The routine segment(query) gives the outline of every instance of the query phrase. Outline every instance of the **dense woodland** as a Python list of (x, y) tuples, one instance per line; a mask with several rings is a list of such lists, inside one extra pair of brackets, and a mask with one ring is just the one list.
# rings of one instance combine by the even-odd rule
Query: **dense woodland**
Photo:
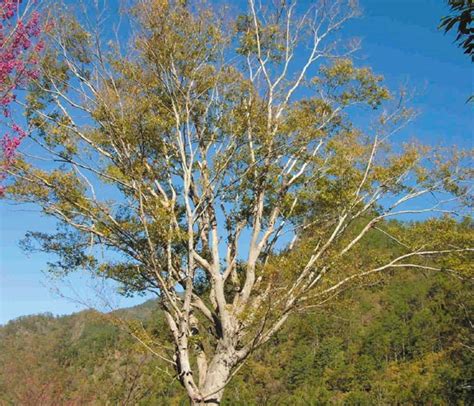
[[(396, 271), (346, 291), (336, 299), (313, 309), (307, 314), (293, 315), (288, 324), (261, 350), (253, 354), (231, 382), (222, 403), (227, 405), (470, 405), (474, 401), (473, 344), (473, 309), (472, 282), (445, 273), (420, 271)], [(22, 317), (0, 328), (0, 401), (2, 405), (156, 405), (188, 405), (188, 399), (181, 389), (175, 372), (152, 353), (166, 347), (172, 353), (172, 339), (166, 327), (163, 314), (154, 300), (140, 306), (105, 314), (92, 311), (84, 311), (70, 316), (58, 317), (49, 314)], [(386, 236), (374, 235), (361, 252), (370, 256), (396, 247)], [(472, 239), (472, 223), (467, 220), (457, 226), (457, 238)], [(465, 266), (473, 263), (466, 257)]]
[[(327, 308), (321, 308), (308, 315), (293, 317), (285, 329), (272, 339), (265, 351), (256, 353), (242, 369), (230, 386), (223, 404), (237, 405), (470, 405), (474, 400), (472, 324), (468, 314), (474, 304), (468, 285), (445, 275), (404, 272), (370, 288), (354, 290)], [(11, 322), (0, 330), (0, 362), (2, 366), (0, 380), (0, 402), (6, 405), (79, 405), (83, 404), (152, 405), (188, 405), (188, 400), (173, 375), (148, 349), (121, 328), (116, 315), (102, 315), (92, 311), (58, 318), (48, 314), (24, 317)], [(151, 334), (166, 337), (162, 316), (152, 301), (142, 306), (122, 312), (120, 318), (129, 315), (128, 324), (140, 330), (142, 325)]]

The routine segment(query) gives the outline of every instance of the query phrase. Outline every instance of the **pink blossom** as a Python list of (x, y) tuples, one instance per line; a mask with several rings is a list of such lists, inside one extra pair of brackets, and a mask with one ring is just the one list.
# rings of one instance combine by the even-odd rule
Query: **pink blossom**
[(44, 29), (39, 13), (35, 11), (26, 16), (20, 15), (22, 0), (0, 0), (0, 111), (5, 120), (0, 123), (11, 128), (12, 134), (8, 133), (4, 134), (0, 141), (0, 150), (2, 154), (2, 162), (0, 168), (0, 197), (4, 192), (5, 188), (1, 184), (6, 178), (6, 173), (13, 162), (18, 148), (22, 140), (26, 137), (26, 133), (22, 128), (12, 121), (11, 106), (15, 99), (17, 90), (26, 85), (28, 81), (35, 80), (39, 77), (36, 54), (42, 51), (44, 44), (39, 38)]

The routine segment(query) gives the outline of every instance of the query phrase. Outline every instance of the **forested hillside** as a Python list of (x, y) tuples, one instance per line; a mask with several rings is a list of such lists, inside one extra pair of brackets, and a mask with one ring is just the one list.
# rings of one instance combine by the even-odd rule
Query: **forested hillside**
[[(222, 404), (233, 405), (410, 405), (470, 405), (474, 400), (472, 321), (469, 316), (474, 304), (470, 284), (442, 274), (402, 272), (370, 286), (347, 292), (329, 307), (315, 307), (310, 314), (292, 317), (291, 321), (270, 343), (264, 352), (257, 352), (234, 378)], [(162, 316), (153, 301), (136, 308), (106, 315), (88, 311), (57, 318), (47, 314), (20, 318), (0, 328), (0, 400), (5, 405), (78, 405), (84, 404), (161, 405), (187, 404), (188, 400), (181, 390), (172, 370), (164, 365), (151, 351), (168, 337)]]

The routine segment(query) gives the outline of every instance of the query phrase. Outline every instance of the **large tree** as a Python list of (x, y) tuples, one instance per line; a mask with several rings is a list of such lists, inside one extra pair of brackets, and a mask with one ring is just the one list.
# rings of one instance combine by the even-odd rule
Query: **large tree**
[[(254, 350), (267, 342), (294, 312), (304, 311), (332, 298), (345, 288), (393, 269), (408, 268), (432, 271), (446, 270), (457, 275), (466, 272), (458, 258), (473, 252), (467, 244), (451, 241), (440, 219), (411, 233), (384, 220), (407, 216), (452, 214), (469, 202), (469, 171), (462, 168), (467, 156), (455, 150), (446, 155), (413, 143), (397, 144), (391, 139), (414, 116), (401, 99), (393, 97), (369, 68), (356, 67), (348, 58), (358, 44), (338, 37), (339, 28), (357, 12), (355, 1), (321, 1), (304, 8), (292, 1), (257, 5), (253, 0), (232, 20), (226, 11), (189, 1), (139, 0), (131, 11), (132, 20), (117, 30), (118, 43), (111, 45), (110, 36), (88, 31), (69, 15), (60, 15), (42, 65), (41, 78), (32, 89), (26, 106), (29, 124), (36, 129), (31, 138), (37, 145), (21, 155), (9, 170), (12, 179), (5, 192), (9, 198), (39, 205), (44, 213), (59, 220), (57, 234), (30, 233), (40, 249), (60, 255), (52, 271), (90, 270), (122, 283), (124, 293), (156, 292), (176, 348), (171, 353), (155, 353), (173, 366), (192, 403), (219, 404), (227, 383)], [(352, 250), (371, 233), (382, 233), (400, 247), (370, 261), (360, 257), (354, 267)], [(129, 46), (125, 46), (125, 27), (131, 28)]]

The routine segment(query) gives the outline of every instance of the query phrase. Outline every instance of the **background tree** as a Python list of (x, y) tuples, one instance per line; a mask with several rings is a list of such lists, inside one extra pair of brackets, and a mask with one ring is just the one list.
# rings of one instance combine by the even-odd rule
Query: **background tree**
[[(459, 276), (470, 271), (465, 265), (473, 249), (469, 239), (452, 240), (445, 231), (451, 220), (447, 217), (412, 228), (394, 225), (386, 220), (411, 215), (453, 215), (470, 202), (470, 170), (463, 166), (468, 155), (455, 151), (444, 154), (412, 143), (401, 146), (391, 143), (396, 132), (414, 116), (401, 99), (394, 99), (371, 69), (356, 67), (348, 58), (358, 45), (337, 40), (338, 31), (357, 11), (355, 1), (322, 1), (304, 8), (293, 2), (258, 6), (252, 1), (236, 20), (225, 18), (215, 9), (197, 3), (140, 0), (133, 9), (131, 44), (125, 48), (123, 39), (111, 47), (109, 39), (84, 29), (76, 18), (61, 14), (42, 63), (41, 74), (28, 98), (27, 115), (39, 153), (19, 157), (8, 170), (12, 180), (5, 191), (8, 198), (40, 205), (45, 213), (58, 219), (57, 234), (30, 233), (30, 242), (41, 250), (60, 255), (52, 270), (64, 274), (80, 268), (120, 281), (126, 294), (148, 291), (157, 293), (174, 345), (173, 352), (155, 353), (174, 368), (192, 403), (220, 404), (226, 385), (255, 350), (269, 341), (295, 312), (304, 312), (324, 303), (355, 283), (375, 283), (383, 272), (408, 268), (429, 271), (446, 271)], [(355, 264), (351, 252), (373, 233), (389, 237), (399, 247), (368, 260), (362, 254)]]
[(6, 176), (6, 171), (14, 158), (16, 150), (21, 142), (26, 136), (26, 132), (18, 124), (12, 116), (11, 105), (15, 100), (17, 91), (27, 84), (29, 80), (36, 79), (39, 71), (37, 65), (38, 61), (37, 54), (43, 49), (43, 43), (40, 38), (41, 33), (45, 27), (45, 21), (41, 21), (39, 12), (35, 10), (36, 0), (30, 0), (23, 2), (19, 0), (1, 0), (0, 5), (0, 107), (3, 119), (0, 121), (0, 125), (10, 129), (2, 135), (1, 144), (0, 177), (0, 194), (3, 193), (3, 182)]
[(471, 27), (474, 11), (474, 2), (471, 0), (447, 0), (452, 14), (442, 17), (440, 27), (444, 29), (446, 33), (454, 28), (457, 30), (456, 42), (464, 49), (464, 53), (470, 56), (472, 61), (474, 57), (474, 28)]

